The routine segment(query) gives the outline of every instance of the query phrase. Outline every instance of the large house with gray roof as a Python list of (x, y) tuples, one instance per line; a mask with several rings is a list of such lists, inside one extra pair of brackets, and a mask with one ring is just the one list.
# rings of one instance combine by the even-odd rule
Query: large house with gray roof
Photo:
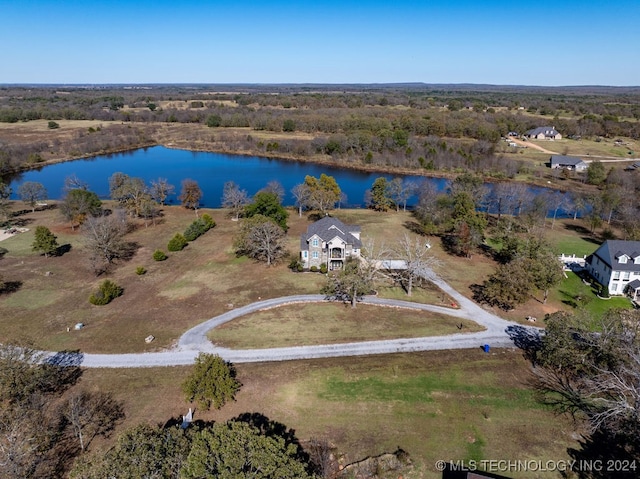
[(562, 138), (562, 136), (554, 127), (545, 126), (532, 129), (527, 131), (524, 135), (525, 137), (533, 139), (537, 139), (558, 140)]
[(617, 295), (630, 294), (635, 300), (640, 290), (640, 241), (607, 240), (591, 255), (586, 258), (586, 268), (588, 272), (595, 280), (608, 289), (610, 295)]
[(342, 269), (346, 260), (351, 257), (360, 257), (362, 245), (360, 238), (360, 226), (347, 225), (336, 218), (327, 216), (309, 225), (306, 233), (301, 234), (300, 247), (300, 256), (303, 267), (308, 269), (314, 266), (320, 268), (322, 264), (326, 265), (328, 270), (337, 270)]
[(553, 169), (561, 169), (574, 170), (579, 172), (586, 171), (588, 167), (588, 165), (582, 158), (562, 155), (552, 155), (550, 159), (550, 167)]

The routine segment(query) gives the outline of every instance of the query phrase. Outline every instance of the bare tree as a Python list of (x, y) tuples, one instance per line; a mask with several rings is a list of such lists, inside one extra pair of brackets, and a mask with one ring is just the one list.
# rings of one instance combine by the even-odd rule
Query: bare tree
[(128, 245), (124, 242), (123, 237), (128, 231), (129, 226), (126, 220), (126, 216), (122, 210), (118, 210), (113, 214), (108, 216), (92, 217), (88, 218), (83, 225), (83, 231), (85, 246), (89, 253), (90, 262), (95, 273), (99, 274), (103, 272), (117, 259), (125, 256), (128, 251)]
[(152, 199), (161, 205), (164, 206), (167, 197), (175, 192), (175, 187), (171, 184), (170, 184), (166, 178), (160, 178), (151, 181), (151, 186), (149, 191)]
[(74, 174), (73, 174), (65, 178), (64, 183), (64, 190), (68, 192), (72, 190), (77, 189), (88, 190), (89, 184), (81, 180)]
[(295, 203), (298, 208), (298, 213), (301, 218), (303, 210), (309, 207), (310, 187), (305, 183), (295, 185), (292, 189), (291, 192), (295, 199)]
[(229, 181), (224, 184), (222, 202), (222, 207), (230, 209), (235, 219), (238, 220), (240, 214), (246, 205), (250, 203), (250, 201), (246, 190), (241, 189), (235, 182)]
[(196, 180), (189, 179), (182, 180), (182, 186), (181, 193), (179, 199), (182, 203), (185, 208), (194, 209), (196, 216), (198, 216), (198, 208), (203, 194)]
[(397, 211), (399, 211), (400, 206), (402, 205), (404, 211), (406, 211), (406, 205), (409, 198), (415, 194), (418, 189), (417, 184), (413, 181), (396, 177), (388, 183), (387, 187), (389, 196), (395, 205)]
[(245, 220), (240, 234), (236, 240), (236, 244), (237, 252), (261, 261), (265, 261), (269, 267), (285, 254), (285, 231), (272, 220), (262, 215), (256, 215)]
[(47, 197), (47, 192), (45, 188), (41, 183), (37, 182), (28, 181), (19, 186), (18, 193), (22, 201), (23, 201), (32, 208), (32, 212), (35, 212), (35, 207), (37, 203), (46, 199)]
[(73, 394), (68, 398), (63, 407), (62, 413), (71, 426), (74, 436), (78, 439), (81, 451), (85, 450), (96, 436), (108, 436), (120, 420), (124, 418), (124, 413), (122, 404), (114, 399), (110, 393), (81, 391)]
[(433, 279), (435, 275), (434, 269), (440, 266), (441, 262), (430, 253), (430, 244), (420, 237), (416, 237), (412, 239), (406, 232), (401, 239), (396, 244), (393, 250), (395, 254), (404, 264), (404, 269), (399, 270), (397, 274), (405, 289), (408, 296), (412, 295), (413, 284), (422, 279)]
[(268, 182), (266, 186), (259, 191), (262, 192), (266, 192), (275, 194), (281, 204), (283, 200), (285, 192), (283, 187), (281, 183), (276, 180), (273, 180)]

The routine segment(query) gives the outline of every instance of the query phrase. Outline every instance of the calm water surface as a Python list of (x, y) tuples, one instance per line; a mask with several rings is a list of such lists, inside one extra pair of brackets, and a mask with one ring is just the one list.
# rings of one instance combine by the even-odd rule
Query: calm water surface
[[(19, 185), (26, 181), (34, 181), (44, 184), (50, 199), (61, 199), (64, 195), (63, 187), (65, 178), (74, 175), (89, 184), (89, 188), (103, 198), (109, 198), (108, 178), (115, 172), (122, 172), (130, 176), (143, 178), (147, 184), (161, 177), (165, 178), (176, 187), (176, 192), (170, 200), (177, 202), (181, 181), (188, 178), (196, 180), (203, 192), (202, 206), (207, 207), (220, 207), (224, 182), (234, 181), (251, 196), (261, 189), (269, 182), (274, 180), (281, 183), (286, 193), (284, 205), (293, 205), (295, 200), (289, 191), (296, 185), (303, 182), (306, 175), (318, 177), (323, 173), (333, 176), (347, 197), (342, 207), (364, 207), (364, 195), (377, 177), (384, 176), (390, 180), (394, 175), (333, 168), (323, 165), (250, 156), (242, 156), (171, 149), (159, 146), (133, 151), (55, 164), (23, 173), (10, 183), (15, 195)], [(447, 180), (404, 176), (419, 181), (433, 181), (439, 189), (446, 189)], [(416, 198), (412, 198), (411, 204), (415, 203)]]

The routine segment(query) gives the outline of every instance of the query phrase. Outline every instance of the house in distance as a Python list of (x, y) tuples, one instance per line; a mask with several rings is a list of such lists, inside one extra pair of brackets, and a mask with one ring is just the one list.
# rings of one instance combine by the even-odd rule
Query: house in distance
[(320, 268), (324, 263), (329, 271), (342, 269), (346, 260), (351, 257), (359, 257), (362, 246), (360, 238), (360, 226), (347, 225), (336, 218), (326, 216), (310, 225), (301, 236), (300, 248), (301, 252), (300, 256), (303, 268), (308, 269), (313, 267)]
[(562, 135), (553, 127), (548, 126), (540, 127), (526, 131), (524, 135), (526, 138), (544, 140), (558, 140), (562, 138)]
[(550, 159), (550, 167), (553, 169), (559, 169), (574, 170), (578, 172), (582, 172), (587, 170), (588, 164), (581, 158), (569, 156), (559, 155), (552, 155)]

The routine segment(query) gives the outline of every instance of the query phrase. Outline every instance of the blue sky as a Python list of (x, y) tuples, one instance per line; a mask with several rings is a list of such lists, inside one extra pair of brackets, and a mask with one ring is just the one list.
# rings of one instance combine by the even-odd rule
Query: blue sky
[(612, 0), (606, 3), (591, 0), (543, 2), (438, 0), (354, 1), (265, 1), (136, 1), (0, 0), (0, 83), (376, 83), (399, 82), (513, 84), (526, 85), (640, 85), (640, 0)]

